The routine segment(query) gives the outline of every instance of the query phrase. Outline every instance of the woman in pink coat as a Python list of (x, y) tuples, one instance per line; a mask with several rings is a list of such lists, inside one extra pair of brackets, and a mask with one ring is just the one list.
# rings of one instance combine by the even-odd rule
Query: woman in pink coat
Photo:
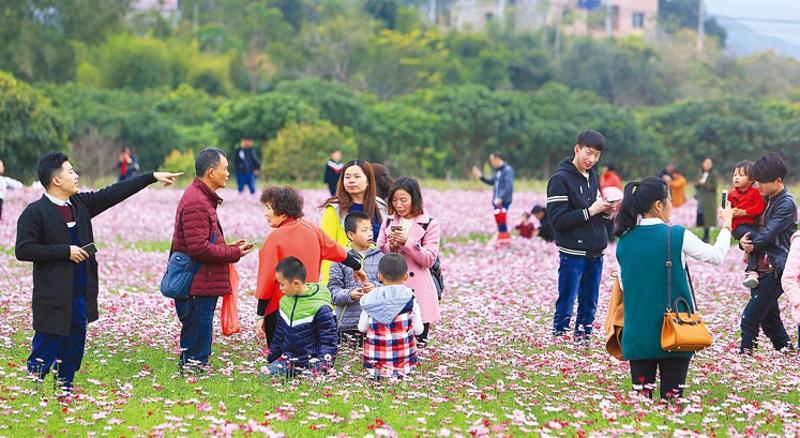
[(391, 185), (388, 196), (389, 203), (388, 208), (389, 217), (381, 224), (378, 240), (378, 244), (384, 253), (397, 252), (404, 256), (408, 264), (409, 276), (406, 285), (412, 289), (421, 309), (424, 330), (417, 340), (422, 343), (426, 342), (430, 324), (438, 322), (441, 316), (436, 289), (430, 271), (439, 253), (439, 234), (440, 228), (438, 222), (424, 212), (421, 190), (417, 181), (407, 177), (401, 177)]

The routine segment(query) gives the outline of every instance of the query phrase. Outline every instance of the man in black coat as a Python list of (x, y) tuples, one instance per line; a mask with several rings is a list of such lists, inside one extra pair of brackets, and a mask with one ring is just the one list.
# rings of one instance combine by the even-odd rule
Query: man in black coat
[(79, 193), (79, 177), (65, 154), (52, 152), (41, 157), (38, 164), (38, 177), (46, 191), (41, 199), (28, 205), (18, 219), (15, 253), (18, 260), (33, 262), (33, 296), (32, 301), (34, 334), (31, 354), (27, 363), (28, 371), (42, 380), (56, 363), (56, 382), (67, 391), (71, 390), (75, 372), (80, 368), (84, 352), (87, 323), (98, 319), (98, 268), (93, 249), (86, 246), (94, 243), (91, 218), (99, 214), (155, 182), (160, 181), (167, 185), (172, 184), (179, 173), (156, 172), (135, 177), (118, 183), (96, 192)]

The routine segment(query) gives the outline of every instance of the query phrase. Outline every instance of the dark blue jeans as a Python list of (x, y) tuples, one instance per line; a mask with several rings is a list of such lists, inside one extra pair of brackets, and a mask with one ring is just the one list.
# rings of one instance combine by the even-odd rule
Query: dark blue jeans
[(63, 336), (35, 331), (32, 343), (32, 350), (27, 362), (28, 371), (42, 380), (55, 363), (56, 376), (64, 387), (71, 388), (73, 383), (75, 373), (80, 369), (85, 349), (87, 318), (86, 297), (82, 295), (72, 298), (72, 318), (69, 336)]
[(199, 365), (204, 365), (208, 363), (208, 359), (211, 353), (212, 334), (214, 311), (219, 297), (196, 297), (192, 296), (185, 300), (175, 300), (176, 312), (182, 325), (180, 337), (180, 344), (181, 350), (180, 363), (181, 367), (188, 363)]
[(603, 257), (589, 257), (577, 256), (560, 253), (559, 277), (558, 282), (559, 296), (556, 302), (554, 322), (554, 332), (559, 335), (565, 333), (569, 328), (574, 305), (577, 298), (578, 305), (575, 329), (575, 336), (591, 334), (597, 306), (599, 288), (603, 264)]
[(254, 172), (245, 173), (237, 171), (236, 177), (238, 188), (239, 193), (242, 193), (246, 185), (248, 187), (251, 194), (255, 193), (256, 180)]
[(759, 277), (759, 284), (757, 288), (751, 290), (751, 298), (744, 310), (741, 321), (741, 327), (742, 337), (740, 347), (740, 353), (751, 352), (757, 347), (757, 340), (760, 328), (769, 338), (776, 350), (780, 350), (790, 345), (790, 339), (781, 320), (778, 299), (783, 293), (780, 277), (773, 273), (763, 274)]

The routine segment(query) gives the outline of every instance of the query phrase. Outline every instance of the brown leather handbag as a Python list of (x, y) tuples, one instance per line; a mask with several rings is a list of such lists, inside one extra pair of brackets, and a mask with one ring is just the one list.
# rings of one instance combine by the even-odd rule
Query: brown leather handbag
[(622, 291), (619, 277), (616, 277), (612, 287), (609, 306), (609, 310), (604, 324), (604, 328), (606, 333), (606, 350), (611, 356), (619, 360), (624, 361), (621, 348), (621, 338), (624, 320), (623, 291)]
[[(700, 315), (689, 304), (682, 296), (672, 300), (672, 272), (671, 249), (671, 235), (672, 227), (668, 227), (666, 268), (667, 276), (667, 294), (666, 310), (664, 314), (661, 335), (661, 345), (663, 350), (670, 352), (695, 352), (710, 346), (712, 342), (711, 336)], [(689, 275), (688, 266), (685, 267), (692, 297), (695, 302), (693, 285)], [(681, 312), (679, 306), (684, 305), (687, 312)]]

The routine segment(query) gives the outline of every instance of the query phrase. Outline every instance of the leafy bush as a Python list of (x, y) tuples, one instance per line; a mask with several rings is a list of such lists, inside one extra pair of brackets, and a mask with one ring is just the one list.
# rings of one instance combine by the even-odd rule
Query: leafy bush
[(319, 110), (299, 99), (296, 95), (274, 92), (258, 96), (227, 102), (220, 107), (217, 113), (217, 122), (220, 132), (220, 140), (222, 145), (232, 146), (243, 138), (252, 138), (259, 141), (270, 140), (274, 138), (280, 130), (289, 123), (307, 123), (318, 120)]
[(345, 157), (358, 157), (358, 148), (351, 130), (347, 128), (340, 130), (328, 121), (321, 120), (312, 124), (302, 123), (290, 123), (280, 131), (275, 139), (267, 142), (263, 147), (262, 174), (268, 179), (283, 179), (300, 180), (319, 179), (324, 165), (331, 151), (335, 149), (340, 149)]
[(19, 178), (32, 179), (36, 173), (36, 163), (42, 154), (51, 151), (68, 151), (67, 137), (68, 130), (64, 118), (53, 108), (50, 100), (27, 84), (14, 78), (11, 74), (0, 71), (0, 156), (4, 160), (7, 173)]
[(188, 176), (190, 178), (194, 177), (195, 173), (195, 153), (192, 149), (183, 152), (174, 148), (165, 159), (163, 163), (160, 167), (160, 170), (172, 172), (184, 172), (184, 178)]

